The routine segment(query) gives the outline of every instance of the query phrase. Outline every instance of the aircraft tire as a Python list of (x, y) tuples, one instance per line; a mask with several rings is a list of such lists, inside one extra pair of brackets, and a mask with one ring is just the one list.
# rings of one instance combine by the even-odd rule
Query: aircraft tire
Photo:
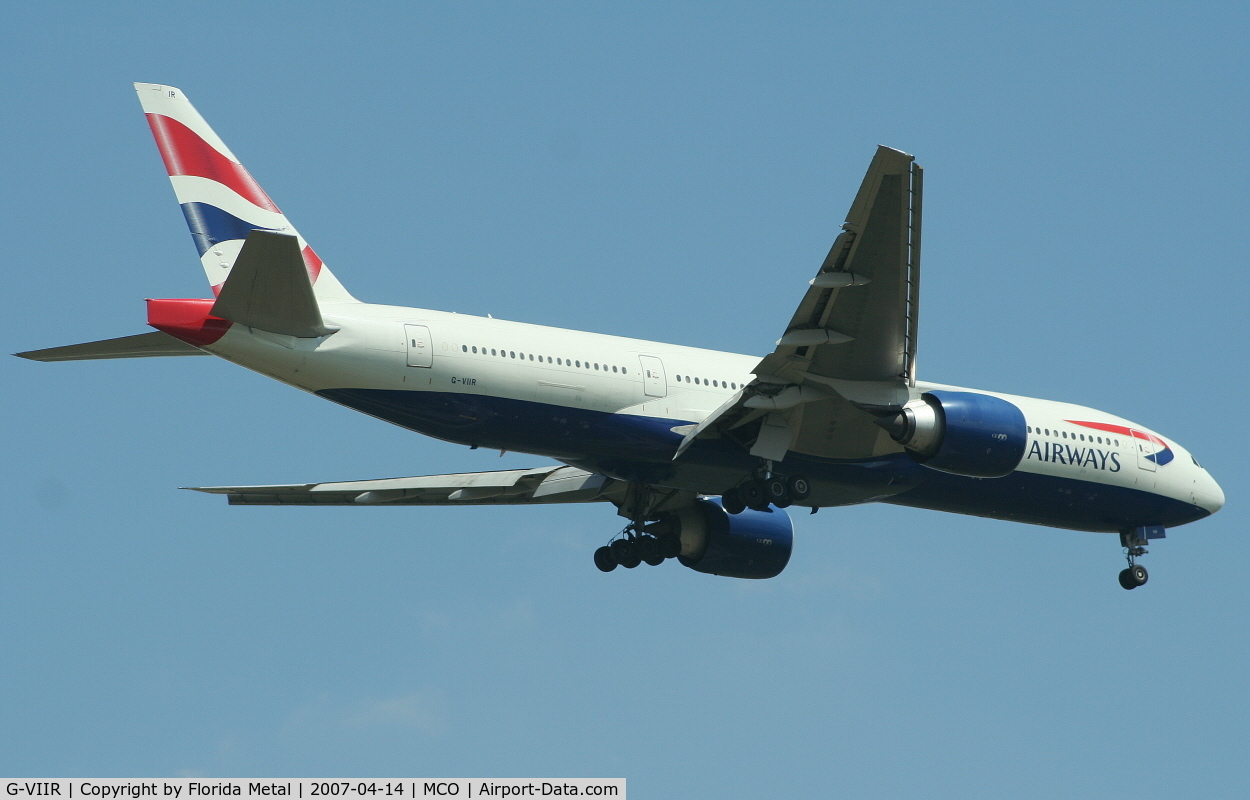
[(721, 498), (722, 506), (727, 513), (734, 515), (742, 513), (747, 507), (738, 489), (729, 489), (722, 494)]
[(623, 565), (627, 559), (631, 548), (629, 541), (626, 539), (617, 539), (610, 544), (610, 553), (617, 564)]
[(1128, 570), (1130, 577), (1135, 586), (1140, 586), (1145, 584), (1148, 579), (1148, 573), (1144, 566), (1137, 564), (1133, 564)]
[[(628, 569), (636, 568), (643, 561), (637, 545), (627, 540), (617, 540), (625, 542), (624, 552), (623, 556), (618, 555), (617, 560), (620, 565)], [(614, 543), (614, 554), (616, 554), (616, 549)]]
[(791, 496), (785, 479), (778, 477), (774, 477), (763, 481), (763, 487), (765, 495), (769, 503), (778, 508), (787, 508), (791, 503)]
[(611, 548), (607, 546), (602, 546), (595, 551), (594, 556), (594, 563), (599, 570), (606, 573), (615, 569), (618, 563), (613, 556)]
[[(641, 558), (649, 564), (652, 564), (652, 559), (659, 557), (659, 542), (654, 536), (644, 535), (635, 540), (634, 546), (638, 551)], [(661, 556), (660, 560), (663, 560)]]
[(1123, 589), (1130, 590), (1135, 589), (1137, 585), (1132, 578), (1129, 569), (1126, 568), (1119, 573), (1118, 580)]
[(744, 484), (739, 490), (747, 507), (753, 510), (760, 511), (767, 511), (769, 504), (762, 481), (752, 480)]
[(801, 476), (791, 476), (788, 481), (788, 491), (789, 497), (792, 502), (800, 502), (808, 498), (811, 492), (811, 486), (809, 481), (805, 478)]

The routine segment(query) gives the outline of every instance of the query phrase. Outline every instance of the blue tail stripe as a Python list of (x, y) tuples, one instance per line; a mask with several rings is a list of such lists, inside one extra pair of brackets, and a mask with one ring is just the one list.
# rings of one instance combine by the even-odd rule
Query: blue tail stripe
[(210, 204), (197, 202), (188, 202), (180, 205), (198, 251), (201, 256), (212, 246), (221, 242), (245, 238), (254, 229), (273, 230), (268, 228), (247, 222)]

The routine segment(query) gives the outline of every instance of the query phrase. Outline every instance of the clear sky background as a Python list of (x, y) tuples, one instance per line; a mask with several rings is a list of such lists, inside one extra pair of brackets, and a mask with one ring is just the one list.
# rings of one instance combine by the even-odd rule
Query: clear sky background
[(179, 85), (358, 298), (757, 354), (769, 351), (828, 249), (877, 143), (914, 152), (927, 171), (920, 377), (1085, 404), (1126, 416), (1188, 446), (1226, 489), (1226, 509), (1151, 546), (1149, 585), (1127, 593), (1115, 581), (1123, 562), (1116, 538), (886, 506), (833, 509), (797, 518), (794, 557), (778, 579), (753, 583), (700, 575), (675, 564), (600, 575), (590, 557), (622, 524), (605, 505), (499, 509), (237, 508), (177, 486), (343, 480), (545, 465), (543, 458), (475, 451), (420, 437), (209, 358), (39, 364), (5, 356), (0, 574), (0, 774), (48, 776), (626, 776), (632, 797), (1227, 798), (1250, 796), (1245, 463), (1248, 12), (1233, 3), (910, 4), (906, 3), (339, 4), (217, 3), (19, 4), (6, 9), (0, 50), (3, 163), (3, 346), (8, 353), (146, 331), (143, 298), (208, 296), (202, 272), (130, 82)]

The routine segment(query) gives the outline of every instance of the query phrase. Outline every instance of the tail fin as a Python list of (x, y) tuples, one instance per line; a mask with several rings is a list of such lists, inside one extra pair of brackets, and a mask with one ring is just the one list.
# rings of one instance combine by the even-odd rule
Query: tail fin
[(239, 161), (208, 125), (179, 89), (165, 85), (136, 83), (135, 87), (198, 251), (211, 287), (216, 296), (227, 278), (250, 231), (260, 229), (296, 236), (317, 299), (323, 303), (356, 302), (344, 288)]

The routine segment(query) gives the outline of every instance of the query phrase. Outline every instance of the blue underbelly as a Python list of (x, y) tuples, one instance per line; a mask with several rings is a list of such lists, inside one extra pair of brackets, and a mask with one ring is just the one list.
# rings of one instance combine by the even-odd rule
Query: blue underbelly
[[(760, 463), (740, 446), (723, 439), (698, 440), (676, 463), (672, 458), (683, 437), (671, 428), (690, 424), (686, 421), (606, 412), (480, 395), (421, 391), (343, 388), (318, 391), (321, 397), (434, 438), (470, 446), (538, 454), (622, 479), (717, 495), (735, 485)], [(1080, 530), (1111, 531), (1145, 524), (1175, 526), (1207, 516), (1207, 512), (1197, 506), (1141, 490), (1018, 471), (1002, 478), (984, 479), (953, 475), (926, 468), (900, 453), (869, 460), (850, 461), (818, 458), (792, 453), (776, 469), (783, 474), (803, 474), (813, 483), (812, 505), (839, 505), (875, 501)]]

